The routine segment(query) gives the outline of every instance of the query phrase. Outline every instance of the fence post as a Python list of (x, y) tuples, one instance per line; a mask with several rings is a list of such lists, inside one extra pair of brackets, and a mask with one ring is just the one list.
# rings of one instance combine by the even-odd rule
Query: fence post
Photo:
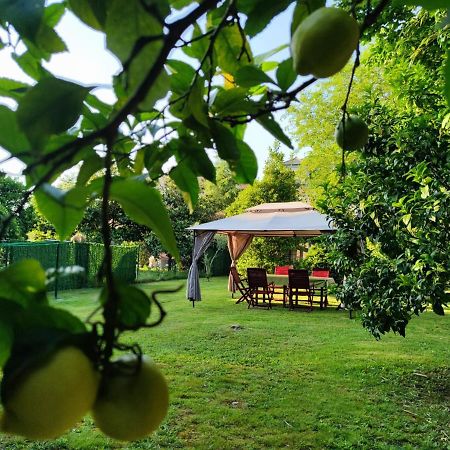
[(139, 282), (140, 266), (141, 247), (141, 244), (138, 244), (137, 249), (137, 258), (136, 271), (135, 282), (137, 283)]
[(55, 271), (55, 279), (54, 294), (54, 298), (57, 299), (58, 291), (59, 268), (60, 260), (60, 241), (58, 241), (56, 247), (56, 252)]

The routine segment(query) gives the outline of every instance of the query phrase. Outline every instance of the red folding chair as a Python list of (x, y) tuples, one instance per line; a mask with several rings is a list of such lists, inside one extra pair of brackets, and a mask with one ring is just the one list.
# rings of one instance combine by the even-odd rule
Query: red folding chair
[(285, 266), (276, 266), (275, 268), (275, 272), (273, 272), (277, 275), (288, 275), (288, 271), (294, 267), (287, 265)]

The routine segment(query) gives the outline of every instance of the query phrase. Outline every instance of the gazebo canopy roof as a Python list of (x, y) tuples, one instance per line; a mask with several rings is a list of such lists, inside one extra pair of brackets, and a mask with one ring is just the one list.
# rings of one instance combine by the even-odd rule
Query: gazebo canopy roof
[(245, 213), (222, 219), (198, 225), (193, 226), (188, 229), (198, 232), (207, 231), (213, 231), (224, 234), (247, 234), (255, 236), (316, 236), (321, 234), (333, 232), (334, 229), (326, 215), (322, 214), (315, 210), (308, 204), (300, 202), (289, 202), (285, 203), (269, 203), (263, 204), (247, 209)]

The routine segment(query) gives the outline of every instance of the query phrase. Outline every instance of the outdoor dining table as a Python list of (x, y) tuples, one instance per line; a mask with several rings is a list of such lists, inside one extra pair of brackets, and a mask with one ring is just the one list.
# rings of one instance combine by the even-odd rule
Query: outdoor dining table
[[(320, 290), (320, 296), (321, 300), (320, 303), (322, 308), (323, 302), (323, 295), (327, 290), (329, 284), (335, 284), (334, 278), (330, 277), (325, 277), (309, 276), (310, 284), (315, 289)], [(273, 274), (267, 273), (267, 279), (268, 283), (273, 282), (277, 286), (283, 286), (283, 288), (287, 287), (289, 283), (289, 279), (287, 274)]]

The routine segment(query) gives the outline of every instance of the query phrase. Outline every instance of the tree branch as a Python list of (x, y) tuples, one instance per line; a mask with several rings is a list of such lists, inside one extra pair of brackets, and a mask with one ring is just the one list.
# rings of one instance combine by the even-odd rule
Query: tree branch
[(368, 14), (366, 15), (362, 25), (361, 24), (360, 31), (361, 35), (362, 35), (364, 31), (375, 23), (383, 11), (388, 5), (390, 2), (390, 0), (381, 0), (379, 4)]
[(102, 356), (103, 367), (105, 367), (108, 363), (112, 354), (116, 338), (115, 334), (117, 326), (118, 300), (118, 296), (115, 287), (112, 264), (111, 232), (110, 223), (110, 215), (109, 206), (110, 190), (112, 182), (112, 177), (111, 168), (113, 147), (115, 138), (115, 134), (111, 134), (107, 139), (107, 150), (105, 158), (105, 170), (102, 201), (102, 235), (104, 247), (104, 257), (101, 269), (104, 273), (106, 281), (107, 295), (107, 299), (104, 305), (103, 313), (104, 321), (103, 338), (105, 346)]
[[(212, 119), (221, 122), (226, 122), (233, 126), (248, 123), (257, 118), (267, 114), (288, 108), (292, 102), (297, 100), (296, 96), (302, 91), (318, 80), (316, 78), (312, 77), (290, 92), (274, 94), (265, 107), (260, 109), (254, 113), (233, 115), (219, 117), (221, 116), (212, 117)], [(282, 102), (282, 105), (277, 103)]]
[[(198, 7), (184, 17), (173, 23), (168, 26), (169, 32), (164, 38), (164, 44), (155, 62), (143, 81), (134, 94), (107, 125), (100, 129), (90, 134), (77, 139), (60, 147), (51, 153), (45, 155), (38, 161), (30, 165), (24, 173), (30, 173), (36, 166), (52, 163), (56, 171), (61, 164), (75, 155), (78, 150), (106, 137), (117, 130), (120, 125), (127, 117), (131, 113), (136, 109), (147, 93), (163, 69), (166, 60), (170, 52), (185, 30), (210, 9), (211, 9), (221, 0), (204, 0)], [(55, 159), (62, 155), (62, 162), (56, 164)]]

